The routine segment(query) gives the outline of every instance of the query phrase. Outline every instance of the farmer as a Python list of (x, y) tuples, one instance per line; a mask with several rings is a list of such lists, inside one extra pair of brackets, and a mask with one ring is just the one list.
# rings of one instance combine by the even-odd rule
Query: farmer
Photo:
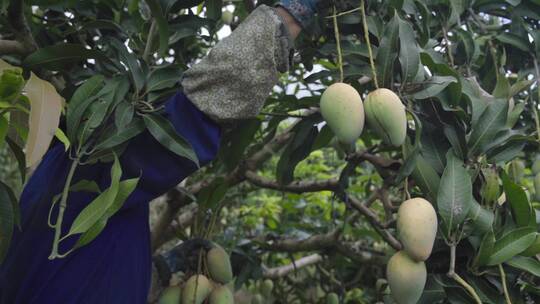
[[(52, 147), (28, 182), (21, 196), (22, 230), (16, 229), (6, 260), (0, 268), (0, 304), (21, 304), (25, 303), (54, 304), (89, 303), (95, 304), (120, 303), (138, 304), (146, 303), (152, 272), (148, 203), (177, 185), (197, 169), (192, 162), (169, 151), (156, 141), (149, 133), (145, 132), (132, 140), (120, 158), (124, 179), (141, 176), (138, 186), (125, 203), (120, 211), (109, 220), (102, 233), (91, 243), (74, 251), (65, 258), (48, 259), (52, 244), (54, 231), (48, 226), (47, 217), (54, 195), (60, 193), (66, 178), (70, 161), (60, 143)], [(287, 72), (293, 41), (315, 12), (317, 0), (284, 0), (275, 8), (261, 5), (227, 38), (220, 41), (206, 57), (186, 72), (182, 81), (183, 92), (178, 92), (168, 100), (163, 114), (173, 125), (178, 133), (189, 141), (203, 165), (214, 159), (219, 147), (221, 124), (258, 115), (268, 94), (278, 80), (278, 72)], [(83, 179), (96, 181), (102, 189), (109, 187), (111, 163), (79, 166), (73, 183)], [(96, 195), (88, 192), (75, 192), (70, 194), (64, 219), (63, 230), (64, 235), (76, 216)], [(66, 240), (60, 244), (59, 253), (64, 253), (73, 247), (76, 238)]]

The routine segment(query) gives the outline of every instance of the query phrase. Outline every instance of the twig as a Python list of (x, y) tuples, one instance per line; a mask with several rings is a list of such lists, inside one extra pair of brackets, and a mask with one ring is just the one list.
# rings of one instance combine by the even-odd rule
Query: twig
[(379, 88), (376, 71), (373, 55), (372, 49), (369, 36), (369, 32), (365, 10), (365, 5), (364, 0), (361, 0), (360, 8), (363, 22), (363, 25), (364, 35), (368, 49), (370, 64), (372, 72), (374, 82), (375, 86), (377, 89)]
[(339, 28), (338, 26), (336, 13), (337, 11), (335, 6), (334, 5), (334, 9), (333, 24), (335, 37), (337, 50), (338, 58), (338, 64), (340, 75), (340, 82), (343, 82), (344, 78), (343, 66), (340, 39)]
[(297, 260), (293, 263), (287, 265), (271, 268), (263, 269), (263, 278), (276, 279), (285, 276), (294, 271), (298, 269), (313, 265), (318, 263), (323, 260), (322, 256), (318, 254), (314, 254), (307, 256), (303, 257)]
[(346, 11), (336, 14), (335, 15), (335, 11), (333, 15), (325, 17), (326, 18), (331, 18), (338, 17), (355, 12), (361, 9), (360, 7), (358, 8), (357, 8)]
[(503, 268), (502, 264), (499, 264), (498, 266), (501, 277), (502, 284), (503, 286), (503, 290), (505, 297), (506, 303), (508, 304), (512, 304), (509, 294), (506, 282), (506, 275)]
[(475, 300), (477, 304), (482, 304), (482, 302), (478, 295), (472, 286), (470, 285), (455, 272), (456, 247), (456, 245), (451, 243), (450, 248), (450, 263), (449, 270), (447, 274), (447, 275), (465, 288), (474, 299)]

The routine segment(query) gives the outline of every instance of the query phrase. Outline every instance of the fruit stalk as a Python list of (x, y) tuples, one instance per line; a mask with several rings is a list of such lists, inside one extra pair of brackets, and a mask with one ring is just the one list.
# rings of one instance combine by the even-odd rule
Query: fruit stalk
[(333, 24), (336, 43), (338, 58), (338, 64), (340, 75), (340, 82), (343, 82), (344, 76), (343, 68), (342, 55), (340, 42), (340, 38), (339, 29), (337, 21), (337, 10), (335, 6), (334, 5), (333, 11), (334, 9), (333, 20)]
[(377, 89), (379, 88), (377, 77), (376, 70), (374, 62), (372, 49), (369, 37), (368, 25), (367, 24), (365, 9), (365, 5), (364, 0), (361, 0), (360, 8), (363, 22), (363, 25), (364, 35), (368, 49), (370, 63), (374, 84)]

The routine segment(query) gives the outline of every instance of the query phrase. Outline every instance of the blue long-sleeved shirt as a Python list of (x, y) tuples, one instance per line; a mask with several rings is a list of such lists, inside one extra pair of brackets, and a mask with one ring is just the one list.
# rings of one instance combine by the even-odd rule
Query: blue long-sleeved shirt
[[(15, 231), (6, 260), (0, 267), (0, 304), (25, 304), (30, 303), (49, 304), (109, 304), (141, 304), (146, 302), (151, 276), (151, 255), (149, 222), (149, 202), (172, 188), (197, 169), (194, 163), (167, 150), (146, 131), (130, 141), (120, 159), (123, 171), (122, 179), (141, 176), (139, 183), (120, 211), (109, 220), (104, 230), (95, 240), (62, 259), (48, 260), (55, 231), (47, 225), (48, 213), (54, 196), (62, 191), (70, 162), (61, 144), (52, 147), (26, 185), (21, 197), (22, 231)], [(166, 102), (165, 117), (169, 119), (178, 133), (188, 140), (193, 147), (202, 165), (211, 161), (217, 153), (220, 137), (220, 127), (192, 104), (183, 93), (177, 93)], [(110, 162), (77, 167), (74, 182), (84, 179), (96, 181), (103, 190), (110, 185)], [(62, 227), (65, 234), (78, 214), (97, 194), (87, 192), (70, 193)], [(73, 237), (61, 243), (60, 252), (65, 252), (72, 247), (77, 238)]]

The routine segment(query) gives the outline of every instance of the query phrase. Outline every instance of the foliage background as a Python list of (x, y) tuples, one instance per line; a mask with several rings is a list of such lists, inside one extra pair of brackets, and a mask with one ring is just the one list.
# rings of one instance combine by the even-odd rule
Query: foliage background
[[(503, 280), (513, 303), (540, 303), (539, 223), (540, 216), (532, 169), (538, 149), (538, 124), (540, 36), (540, 1), (396, 0), (392, 1), (366, 1), (367, 22), (380, 86), (395, 90), (409, 110), (409, 139), (405, 147), (395, 148), (384, 144), (366, 127), (354, 151), (337, 143), (318, 112), (319, 96), (324, 88), (340, 78), (332, 19), (319, 16), (298, 40), (294, 64), (289, 74), (282, 76), (261, 114), (226, 131), (218, 159), (168, 193), (155, 208), (152, 221), (154, 250), (158, 252), (181, 240), (201, 235), (220, 243), (232, 253), (240, 300), (248, 300), (258, 289), (258, 279), (273, 278), (276, 286), (273, 297), (277, 303), (322, 303), (325, 294), (334, 290), (347, 303), (391, 302), (384, 280), (385, 262), (400, 246), (395, 229), (395, 210), (408, 194), (427, 198), (437, 207), (441, 229), (432, 255), (427, 262), (429, 278), (421, 303), (475, 303), (469, 293), (456, 281), (453, 270), (471, 286), (483, 303), (505, 303)], [(272, 1), (171, 0), (149, 1), (125, 0), (59, 0), (5, 1), (0, 1), (0, 57), (13, 65), (22, 67), (26, 79), (30, 70), (54, 85), (66, 102), (68, 117), (76, 89), (96, 75), (130, 84), (123, 101), (134, 113), (132, 123), (150, 113), (144, 103), (154, 104), (178, 89), (180, 74), (200, 58), (220, 39), (219, 30), (226, 26), (221, 19), (222, 10), (234, 11), (233, 30), (255, 6)], [(374, 88), (359, 3), (353, 1), (340, 4), (339, 24), (345, 82), (352, 84), (364, 97)], [(19, 159), (4, 144), (0, 179), (18, 194), (22, 185), (14, 160)], [(484, 190), (489, 172), (496, 172), (496, 192), (506, 195), (496, 203)], [(17, 109), (2, 112), (10, 123), (2, 129), (14, 128)], [(460, 200), (451, 199), (448, 192), (461, 193)], [(459, 174), (443, 174), (446, 168), (454, 168)], [(14, 214), (3, 212), (3, 225)], [(113, 107), (106, 110), (117, 124)], [(68, 135), (73, 148), (78, 142)], [(455, 248), (455, 265), (450, 259)], [(458, 218), (450, 224), (449, 217)]]

